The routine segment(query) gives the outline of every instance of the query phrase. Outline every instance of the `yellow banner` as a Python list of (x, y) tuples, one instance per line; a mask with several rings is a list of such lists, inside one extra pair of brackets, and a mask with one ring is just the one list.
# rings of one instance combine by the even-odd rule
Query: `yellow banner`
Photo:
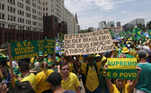
[(108, 65), (108, 69), (136, 69), (137, 61), (137, 59), (135, 58), (108, 58), (107, 61), (106, 65), (107, 64)]

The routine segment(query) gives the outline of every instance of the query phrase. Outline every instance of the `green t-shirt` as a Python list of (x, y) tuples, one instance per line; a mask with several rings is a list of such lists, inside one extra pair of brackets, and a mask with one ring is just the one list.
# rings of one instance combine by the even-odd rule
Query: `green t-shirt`
[(142, 63), (144, 64), (140, 63), (138, 65), (142, 70), (140, 74), (138, 82), (136, 86), (136, 90), (137, 89), (141, 90), (147, 93), (151, 93), (151, 64), (146, 62), (147, 63)]

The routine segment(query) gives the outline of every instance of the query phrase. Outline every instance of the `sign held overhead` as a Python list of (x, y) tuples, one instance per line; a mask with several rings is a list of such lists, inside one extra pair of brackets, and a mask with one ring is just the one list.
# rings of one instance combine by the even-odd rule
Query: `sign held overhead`
[(66, 56), (75, 55), (80, 55), (91, 54), (100, 53), (113, 50), (113, 43), (112, 38), (109, 31), (107, 30), (103, 30), (101, 31), (92, 32), (86, 33), (82, 33), (74, 35), (70, 34), (66, 34), (64, 37), (64, 52)]

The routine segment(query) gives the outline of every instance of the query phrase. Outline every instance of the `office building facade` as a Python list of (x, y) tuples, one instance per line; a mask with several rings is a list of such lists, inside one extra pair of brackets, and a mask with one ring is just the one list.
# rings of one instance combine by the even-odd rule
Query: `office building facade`
[(139, 18), (135, 19), (128, 23), (134, 25), (135, 26), (140, 25), (138, 24), (145, 25), (145, 20), (142, 18)]
[(3, 28), (13, 29), (22, 30), (37, 31), (42, 32), (43, 30), (43, 7), (42, 0), (1, 0), (0, 5), (0, 27)]
[(79, 28), (79, 26), (77, 23), (74, 15), (64, 7), (64, 0), (1, 0), (0, 5), (0, 28), (4, 28), (20, 30), (35, 31), (39, 32), (43, 32), (43, 16), (49, 16), (53, 15), (57, 17), (58, 18), (58, 22), (61, 23), (63, 21), (67, 23), (68, 23), (68, 30), (67, 32), (71, 33), (78, 32)]
[(44, 16), (49, 16), (53, 15), (57, 17), (59, 22), (63, 21), (64, 17), (64, 0), (43, 0), (43, 12)]
[(49, 16), (53, 15), (57, 17), (58, 19), (58, 21), (59, 23), (64, 22), (67, 24), (67, 31), (69, 34), (74, 33), (78, 33), (79, 29), (80, 29), (79, 26), (78, 21), (77, 23), (77, 18), (66, 8), (65, 8), (64, 4), (64, 0), (43, 0), (43, 7), (44, 5), (43, 10), (43, 15), (45, 16)]

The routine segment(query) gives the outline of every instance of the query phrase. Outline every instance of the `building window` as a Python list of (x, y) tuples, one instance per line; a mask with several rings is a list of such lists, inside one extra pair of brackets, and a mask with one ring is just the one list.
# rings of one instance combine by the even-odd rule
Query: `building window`
[(31, 4), (31, 0), (26, 0), (27, 5), (28, 4)]
[(24, 8), (24, 4), (20, 2), (17, 2), (17, 6), (21, 8)]
[(9, 4), (15, 5), (15, 0), (7, 0)]
[(24, 23), (24, 18), (18, 18), (18, 22), (20, 23)]
[(8, 10), (10, 13), (14, 13), (15, 14), (16, 9), (10, 6), (8, 6)]
[(5, 28), (5, 24), (4, 23), (0, 23), (0, 28)]
[(36, 9), (32, 9), (32, 11), (35, 15), (36, 13)]
[(37, 16), (36, 15), (32, 15), (32, 17), (35, 21), (37, 18)]
[(32, 23), (34, 26), (37, 25), (37, 22), (33, 21)]
[(18, 10), (18, 15), (24, 16), (24, 11), (20, 10)]
[(26, 20), (26, 24), (31, 25), (31, 20)]
[(3, 20), (5, 19), (5, 14), (1, 13), (0, 14), (0, 19), (4, 19)]
[(14, 21), (15, 22), (16, 21), (16, 17), (11, 15), (8, 15), (8, 21)]
[(26, 13), (26, 17), (29, 17), (30, 19), (31, 15), (30, 13)]
[(26, 11), (31, 11), (31, 8), (28, 6), (26, 6)]
[(2, 5), (0, 2), (0, 10), (4, 10), (5, 7), (3, 3)]
[(38, 0), (38, 4), (41, 4), (40, 0)]
[(32, 6), (36, 8), (36, 3), (32, 3)]

